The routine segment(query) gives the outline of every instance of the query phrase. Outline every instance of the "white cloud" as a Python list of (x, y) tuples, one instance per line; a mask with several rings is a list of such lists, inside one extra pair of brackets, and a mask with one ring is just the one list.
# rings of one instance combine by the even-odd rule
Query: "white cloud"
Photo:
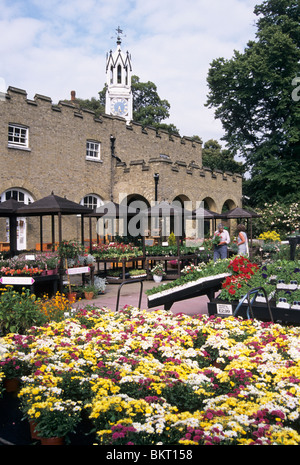
[(169, 101), (171, 105), (171, 113), (169, 121), (175, 124), (183, 135), (200, 135), (204, 141), (213, 138), (219, 139), (223, 133), (219, 122), (214, 120), (212, 111), (204, 107), (207, 93), (206, 79), (210, 62), (219, 57), (231, 58), (234, 49), (243, 50), (248, 40), (253, 39), (255, 34), (253, 9), (257, 0), (167, 0), (153, 0), (149, 3), (142, 0), (63, 0), (16, 0), (10, 1), (0, 0), (1, 15), (0, 30), (0, 77), (4, 78), (7, 85), (24, 88), (30, 99), (37, 93), (49, 96), (55, 102), (61, 99), (69, 98), (71, 90), (76, 90), (77, 97), (84, 98), (97, 97), (105, 82), (105, 54), (115, 46), (115, 30), (118, 25), (124, 30), (123, 48), (132, 54), (133, 72), (143, 81), (153, 81), (157, 86), (160, 97)]

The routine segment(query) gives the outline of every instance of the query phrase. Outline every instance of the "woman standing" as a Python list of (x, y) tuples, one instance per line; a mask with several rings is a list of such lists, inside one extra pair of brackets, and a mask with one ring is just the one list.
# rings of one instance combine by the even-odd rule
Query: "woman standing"
[(248, 256), (249, 252), (248, 244), (248, 240), (246, 232), (245, 233), (246, 229), (245, 227), (242, 223), (237, 226), (238, 236), (237, 240), (238, 244), (238, 255), (243, 255)]

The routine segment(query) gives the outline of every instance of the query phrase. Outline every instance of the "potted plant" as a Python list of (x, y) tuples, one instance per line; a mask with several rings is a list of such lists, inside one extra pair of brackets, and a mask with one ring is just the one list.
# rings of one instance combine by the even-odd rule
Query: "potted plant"
[(47, 273), (48, 275), (55, 274), (57, 273), (58, 263), (58, 256), (54, 256), (46, 259), (46, 263)]
[(221, 238), (219, 234), (218, 233), (212, 238), (212, 242), (213, 246), (219, 246), (220, 241), (221, 243)]
[(95, 297), (94, 296), (98, 294), (98, 291), (94, 285), (89, 284), (89, 285), (84, 286), (83, 291), (84, 289), (85, 299), (87, 300), (91, 300)]
[[(42, 401), (36, 399), (33, 393), (25, 409), (28, 420), (34, 424), (34, 429), (36, 437), (40, 440), (42, 445), (60, 445), (64, 444), (64, 439), (67, 434), (73, 432), (76, 426), (81, 419), (81, 407), (78, 402), (68, 399), (65, 400), (61, 398), (52, 396), (54, 395), (43, 396)], [(31, 388), (34, 389), (35, 385)]]
[(97, 276), (94, 279), (94, 285), (96, 292), (96, 294), (104, 294), (106, 288), (107, 282), (106, 278), (102, 278)]
[(291, 299), (292, 301), (291, 291), (283, 290), (281, 290), (277, 293), (276, 298), (276, 306), (282, 308), (290, 308), (291, 306)]
[(14, 392), (18, 390), (20, 385), (20, 380), (23, 375), (29, 373), (29, 368), (26, 363), (19, 358), (13, 355), (7, 354), (6, 353), (6, 357), (0, 361), (0, 380), (2, 371), (4, 379), (3, 383), (4, 387), (7, 392)]
[(163, 263), (158, 263), (158, 264), (154, 266), (151, 270), (151, 273), (155, 282), (161, 282), (162, 279), (165, 274), (166, 274), (163, 268)]
[(84, 246), (79, 242), (75, 240), (71, 240), (69, 241), (63, 240), (59, 246), (58, 251), (59, 256), (66, 268), (74, 265), (80, 255), (82, 255), (84, 251)]
[(67, 299), (68, 299), (70, 303), (72, 303), (76, 302), (77, 294), (77, 290), (75, 285), (70, 283), (66, 286), (68, 287), (65, 287), (63, 292), (67, 295)]
[(291, 308), (294, 309), (300, 310), (300, 290), (297, 290), (293, 292), (291, 298), (292, 296), (292, 299)]

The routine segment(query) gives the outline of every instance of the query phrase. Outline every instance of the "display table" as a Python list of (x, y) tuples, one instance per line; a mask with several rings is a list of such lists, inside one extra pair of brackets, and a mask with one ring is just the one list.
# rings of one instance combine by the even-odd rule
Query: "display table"
[(205, 295), (210, 299), (208, 300), (213, 300), (215, 296), (215, 292), (219, 291), (225, 278), (231, 274), (224, 273), (223, 274), (201, 278), (196, 281), (189, 282), (185, 285), (176, 287), (154, 294), (148, 296), (148, 308), (163, 305), (165, 310), (170, 310), (173, 304), (174, 303), (180, 301), (189, 299), (200, 296)]
[[(145, 257), (141, 256), (139, 257), (135, 257), (126, 259), (114, 258), (110, 258), (104, 259), (96, 258), (97, 268), (97, 273), (101, 272), (100, 271), (100, 266), (99, 268), (100, 263), (104, 263), (104, 273), (106, 278), (109, 283), (114, 283), (118, 284), (121, 282), (126, 280), (126, 267), (127, 263), (131, 263), (136, 264), (141, 261), (144, 262), (144, 258)], [(120, 271), (121, 277), (122, 278), (115, 279), (117, 278), (112, 279), (111, 280), (109, 276), (107, 276), (107, 264), (112, 262), (114, 266), (120, 264), (121, 262), (122, 267), (122, 271)]]
[[(296, 324), (300, 324), (300, 309), (292, 308), (285, 308), (276, 306), (275, 300), (270, 300), (270, 306), (274, 321), (275, 322), (279, 322)], [(216, 315), (223, 317), (233, 316), (235, 310), (239, 303), (238, 301), (228, 302), (218, 299), (207, 302), (209, 316)], [(270, 317), (267, 305), (266, 303), (258, 302), (254, 302), (252, 305), (253, 314), (255, 319), (266, 321), (270, 321)], [(247, 312), (248, 304), (246, 300), (239, 309), (237, 317), (241, 317), (247, 320)]]
[(52, 288), (53, 295), (57, 294), (58, 285), (60, 278), (58, 274), (54, 274), (50, 275), (38, 275), (30, 277), (26, 276), (4, 276), (0, 278), (1, 284), (6, 285), (10, 285), (20, 287), (29, 287), (32, 294), (36, 294), (43, 291), (43, 289), (48, 288)]
[[(155, 264), (157, 262), (165, 262), (165, 270), (167, 279), (175, 279), (181, 277), (181, 262), (184, 261), (192, 262), (196, 264), (198, 258), (198, 254), (186, 254), (188, 255), (168, 256), (150, 256), (146, 257), (146, 267), (147, 279), (151, 278), (151, 269)], [(167, 262), (171, 261), (175, 261), (176, 259), (178, 268), (167, 274)]]

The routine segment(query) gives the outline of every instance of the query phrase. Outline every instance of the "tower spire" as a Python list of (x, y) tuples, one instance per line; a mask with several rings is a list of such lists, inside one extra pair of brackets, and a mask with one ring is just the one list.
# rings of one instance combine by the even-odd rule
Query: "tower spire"
[(107, 83), (106, 100), (105, 113), (125, 118), (128, 123), (132, 120), (133, 108), (133, 99), (131, 87), (131, 76), (132, 70), (130, 53), (122, 53), (121, 46), (123, 31), (120, 26), (116, 29), (117, 43), (117, 48), (114, 52), (112, 51), (107, 55), (106, 68)]

